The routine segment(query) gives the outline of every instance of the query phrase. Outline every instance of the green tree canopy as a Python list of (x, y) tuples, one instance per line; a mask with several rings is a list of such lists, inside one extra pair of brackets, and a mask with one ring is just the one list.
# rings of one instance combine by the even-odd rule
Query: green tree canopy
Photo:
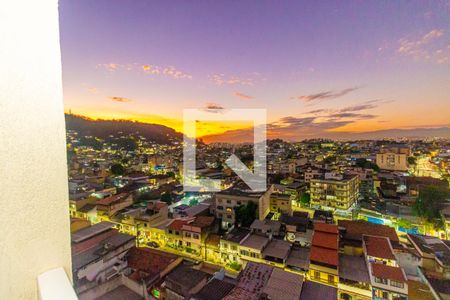
[(367, 169), (372, 169), (377, 172), (379, 171), (379, 168), (377, 164), (367, 160), (368, 159), (362, 158), (358, 158), (356, 161), (356, 166)]
[(412, 156), (408, 157), (407, 160), (408, 164), (413, 165), (417, 164), (416, 163), (416, 157)]
[(443, 205), (447, 200), (450, 195), (448, 187), (442, 187), (430, 185), (420, 187), (419, 191), (419, 195), (412, 207), (415, 214), (416, 215), (435, 225), (435, 228), (441, 228), (442, 224), (441, 216), (440, 215), (440, 211)]
[(110, 166), (112, 167), (110, 168), (111, 172), (115, 175), (123, 175), (125, 173), (125, 169), (122, 164), (117, 163)]
[(234, 208), (235, 212), (235, 216), (236, 224), (245, 227), (249, 227), (253, 222), (256, 218), (256, 212), (258, 208), (258, 205), (253, 202), (249, 201), (246, 205), (241, 205)]
[(298, 199), (301, 204), (308, 205), (310, 202), (310, 194), (306, 193), (302, 193), (299, 195), (299, 199)]
[(172, 202), (172, 197), (171, 193), (167, 192), (165, 192), (161, 194), (161, 196), (160, 200), (168, 204), (169, 206)]

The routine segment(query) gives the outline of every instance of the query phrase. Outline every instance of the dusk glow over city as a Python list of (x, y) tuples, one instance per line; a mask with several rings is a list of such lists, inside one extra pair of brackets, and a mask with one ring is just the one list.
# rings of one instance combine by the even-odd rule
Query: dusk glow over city
[[(132, 5), (125, 1), (60, 1), (65, 110), (92, 118), (127, 119), (165, 125), (182, 131), (182, 109), (213, 106), (219, 108), (264, 108), (268, 110), (269, 135), (294, 140), (315, 137), (352, 138), (347, 132), (361, 132), (401, 128), (448, 127), (450, 110), (450, 60), (449, 1), (373, 1), (329, 2), (286, 1), (280, 4), (270, 1), (204, 1), (198, 2), (134, 1)], [(220, 137), (234, 138), (243, 134), (235, 129), (245, 128), (242, 123), (225, 126), (210, 126), (198, 132), (202, 136), (230, 131)]]

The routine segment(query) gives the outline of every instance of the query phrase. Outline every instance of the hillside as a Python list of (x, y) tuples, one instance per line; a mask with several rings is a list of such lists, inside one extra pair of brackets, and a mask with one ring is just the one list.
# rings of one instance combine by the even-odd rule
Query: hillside
[(174, 141), (178, 141), (182, 140), (182, 134), (168, 127), (161, 125), (144, 123), (125, 120), (95, 120), (84, 117), (71, 114), (65, 114), (66, 125), (66, 129), (76, 131), (83, 136), (93, 136), (101, 138), (106, 138), (112, 135), (117, 136), (121, 133), (126, 136), (129, 135), (140, 135), (144, 137), (149, 141), (161, 144), (169, 144)]

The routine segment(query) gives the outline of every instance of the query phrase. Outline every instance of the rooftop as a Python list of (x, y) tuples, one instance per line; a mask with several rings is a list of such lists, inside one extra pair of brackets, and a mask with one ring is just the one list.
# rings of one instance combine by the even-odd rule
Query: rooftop
[(287, 259), (289, 253), (292, 245), (291, 243), (283, 240), (279, 240), (273, 239), (275, 240), (271, 240), (264, 250), (263, 252), (263, 256), (268, 256), (281, 259)]
[(399, 240), (394, 228), (384, 225), (371, 223), (363, 220), (352, 221), (350, 220), (338, 220), (338, 226), (344, 228), (345, 232), (343, 238), (351, 240), (362, 241), (362, 235), (370, 235), (387, 237), (394, 243), (398, 243)]
[[(157, 275), (169, 266), (173, 262), (179, 257), (176, 255), (161, 251), (148, 248), (140, 248), (132, 247), (127, 254), (128, 266), (137, 271), (133, 278), (134, 279), (140, 282), (140, 279), (151, 278)], [(141, 276), (144, 271), (146, 274), (145, 276)], [(138, 278), (135, 276), (139, 275)]]
[(328, 300), (336, 300), (337, 298), (337, 289), (333, 287), (326, 285), (321, 284), (311, 281), (305, 281), (303, 284), (302, 292), (301, 293), (300, 300), (309, 300), (313, 299)]
[(264, 236), (253, 234), (250, 235), (250, 236), (241, 243), (241, 246), (259, 250), (260, 251), (262, 251), (269, 241), (269, 238)]
[(242, 228), (234, 228), (234, 229), (223, 237), (222, 236), (222, 240), (223, 240), (235, 243), (240, 243), (250, 232), (250, 230)]
[(109, 222), (104, 221), (94, 225), (84, 228), (74, 233), (72, 233), (71, 238), (72, 242), (77, 243), (85, 240), (103, 232), (110, 230), (116, 224)]
[(407, 281), (406, 275), (402, 269), (398, 267), (387, 266), (387, 265), (379, 263), (371, 263), (372, 273), (372, 275), (379, 278), (383, 278), (400, 282), (406, 283)]
[[(100, 241), (93, 246), (91, 246), (86, 249), (82, 249), (77, 253), (72, 253), (72, 261), (73, 269), (77, 270), (100, 258), (130, 242), (135, 240), (135, 237), (130, 235), (112, 231), (113, 233)], [(88, 240), (83, 243), (90, 242)], [(122, 250), (125, 251), (125, 249)]]
[(415, 234), (408, 234), (408, 238), (413, 244), (421, 253), (433, 255), (444, 265), (450, 265), (450, 248), (441, 240), (435, 237)]
[(315, 224), (314, 222), (314, 230), (317, 232), (331, 233), (337, 235), (338, 233), (338, 226), (333, 224), (329, 224), (316, 222)]
[(200, 300), (219, 300), (223, 299), (226, 295), (228, 295), (235, 286), (235, 285), (229, 282), (223, 280), (219, 280), (214, 278), (197, 293), (194, 297), (195, 299)]
[(303, 280), (303, 276), (275, 268), (272, 273), (263, 291), (265, 293), (273, 300), (295, 299), (299, 299), (302, 289)]
[[(208, 274), (198, 270), (194, 269), (188, 264), (181, 264), (170, 273), (166, 276), (166, 282), (173, 283), (173, 287), (178, 287), (182, 289), (185, 288), (189, 290), (197, 285), (201, 281), (207, 278)], [(175, 290), (178, 294), (182, 294), (182, 290)]]
[(366, 250), (366, 254), (373, 257), (385, 259), (394, 260), (396, 259), (395, 255), (394, 255), (392, 247), (388, 238), (384, 237), (372, 236), (363, 235)]
[(256, 295), (262, 292), (264, 287), (269, 279), (273, 269), (273, 267), (264, 264), (260, 264), (251, 262), (248, 262), (244, 270), (240, 273), (237, 287), (238, 287)]
[(338, 252), (339, 251), (335, 250), (324, 248), (313, 246), (311, 247), (310, 258), (310, 262), (312, 263), (316, 262), (336, 267), (339, 265)]
[(319, 247), (337, 250), (338, 248), (338, 235), (336, 234), (327, 233), (319, 231), (315, 231), (313, 235), (312, 244), (313, 245)]
[(286, 265), (292, 267), (300, 268), (305, 270), (309, 268), (309, 263), (310, 249), (308, 248), (302, 247), (300, 248), (294, 247), (289, 254), (288, 259), (287, 257)]
[(99, 205), (109, 205), (115, 202), (119, 202), (127, 198), (130, 195), (127, 193), (122, 193), (115, 195), (105, 198), (98, 200), (97, 203)]
[(339, 255), (339, 277), (348, 280), (365, 283), (370, 283), (369, 273), (368, 272), (366, 263), (364, 257), (355, 256), (349, 255)]

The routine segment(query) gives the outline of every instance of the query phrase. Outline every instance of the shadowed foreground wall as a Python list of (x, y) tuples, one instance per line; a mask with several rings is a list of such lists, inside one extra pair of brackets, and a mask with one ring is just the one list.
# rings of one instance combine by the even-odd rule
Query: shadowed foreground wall
[(61, 65), (59, 39), (58, 8), (57, 0), (10, 0), (0, 2), (0, 299), (37, 299), (37, 276), (41, 273), (56, 267), (63, 267), (70, 277), (71, 269), (67, 180), (61, 73)]

